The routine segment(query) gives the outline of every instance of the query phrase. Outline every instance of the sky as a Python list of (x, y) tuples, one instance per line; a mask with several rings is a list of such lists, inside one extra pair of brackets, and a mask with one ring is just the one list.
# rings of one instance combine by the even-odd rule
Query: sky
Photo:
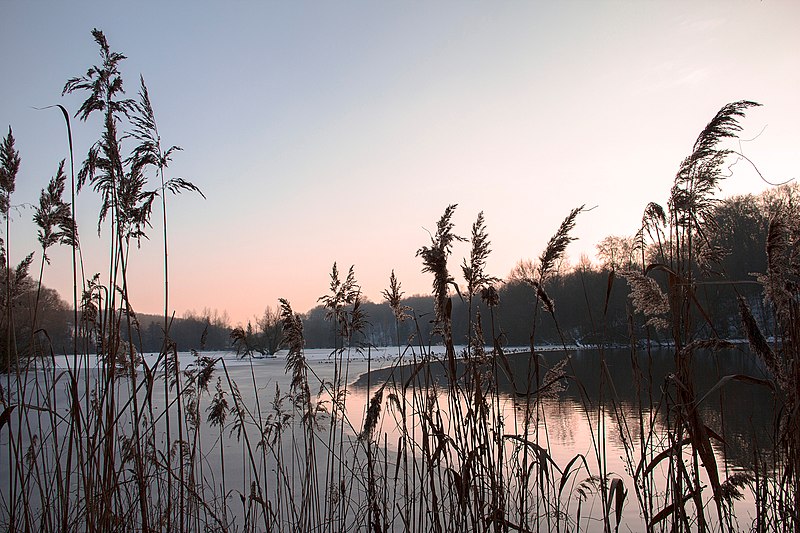
[[(746, 99), (762, 103), (744, 118), (740, 149), (772, 183), (798, 178), (800, 135), (800, 31), (800, 3), (772, 1), (679, 2), (448, 2), (305, 2), (59, 2), (0, 0), (0, 45), (3, 75), (0, 84), (0, 132), (12, 127), (22, 162), (14, 195), (9, 246), (15, 261), (38, 249), (32, 206), (68, 151), (63, 121), (57, 111), (35, 109), (58, 103), (75, 112), (82, 95), (60, 95), (65, 82), (100, 61), (90, 30), (102, 29), (113, 49), (128, 56), (121, 66), (127, 95), (136, 96), (140, 74), (148, 86), (163, 144), (180, 146), (167, 175), (191, 180), (204, 195), (168, 196), (170, 306), (177, 316), (208, 309), (227, 314), (233, 324), (247, 322), (286, 297), (296, 311), (308, 311), (327, 290), (334, 261), (344, 271), (352, 264), (364, 295), (377, 303), (393, 269), (407, 295), (429, 293), (432, 280), (416, 255), (448, 204), (456, 204), (456, 233), (467, 236), (479, 212), (484, 212), (492, 247), (487, 273), (504, 279), (519, 260), (537, 258), (570, 209), (582, 205), (595, 208), (579, 216), (567, 257), (575, 263), (605, 236), (634, 234), (648, 202), (666, 203), (675, 172), (703, 127), (725, 103)], [(161, 208), (155, 208), (150, 238), (131, 253), (128, 282), (135, 311), (163, 313), (163, 248)], [(88, 187), (79, 194), (76, 206), (86, 273), (107, 271), (108, 228), (97, 234), (98, 196)], [(72, 300), (71, 253), (64, 249), (52, 251), (43, 282)], [(718, 196), (760, 192), (769, 187), (745, 161), (739, 161), (723, 184)], [(77, 165), (100, 133), (98, 122), (72, 120)], [(455, 275), (469, 248), (456, 246), (449, 266)]]

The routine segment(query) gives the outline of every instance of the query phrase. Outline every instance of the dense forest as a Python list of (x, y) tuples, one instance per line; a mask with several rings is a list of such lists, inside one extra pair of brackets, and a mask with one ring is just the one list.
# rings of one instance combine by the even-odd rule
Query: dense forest
[[(624, 343), (646, 335), (642, 329), (630, 329), (632, 308), (625, 274), (662, 261), (656, 244), (641, 248), (642, 233), (629, 236), (609, 236), (597, 245), (597, 264), (583, 257), (574, 265), (563, 264), (543, 289), (555, 305), (553, 315), (536, 312), (537, 288), (528, 281), (536, 265), (530, 260), (521, 260), (503, 280), (495, 283), (500, 303), (495, 309), (495, 336), (506, 346), (526, 346), (536, 324), (536, 342), (544, 344), (573, 344)], [(711, 237), (709, 251), (720, 257), (717, 267), (699, 288), (698, 301), (705, 314), (703, 327), (723, 338), (743, 338), (736, 297), (744, 296), (763, 324), (766, 315), (754, 275), (766, 271), (765, 247), (769, 214), (780, 197), (796, 203), (800, 189), (793, 185), (770, 190), (759, 195), (736, 196), (719, 201), (715, 207), (715, 233)], [(189, 312), (170, 321), (169, 338), (179, 350), (238, 350), (244, 353), (274, 353), (282, 343), (278, 311), (267, 305), (263, 315), (246, 324), (233, 326), (226, 314), (206, 309), (201, 312)], [(356, 339), (359, 345), (429, 344), (441, 342), (432, 333), (434, 301), (431, 295), (413, 295), (402, 299), (410, 318), (397, 325), (392, 309), (384, 302), (375, 303), (365, 299), (360, 304), (368, 325)], [(71, 343), (73, 310), (53, 289), (43, 288), (38, 296), (41, 341), (56, 353), (66, 353)], [(335, 345), (336, 327), (327, 318), (327, 309), (321, 304), (302, 315), (306, 345), (310, 348), (329, 348)], [(34, 282), (25, 276), (15, 303), (16, 337), (24, 347), (30, 344), (32, 310), (37, 296)], [(143, 352), (158, 352), (163, 347), (164, 316), (137, 314), (134, 344)], [(466, 302), (453, 290), (452, 309), (454, 339), (458, 345), (467, 343), (469, 317)], [(479, 306), (486, 343), (492, 343), (491, 311), (482, 302)]]

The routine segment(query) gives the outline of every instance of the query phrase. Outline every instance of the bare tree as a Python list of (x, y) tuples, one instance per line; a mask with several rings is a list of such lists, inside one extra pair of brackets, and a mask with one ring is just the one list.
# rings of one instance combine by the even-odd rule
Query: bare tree
[(283, 329), (280, 314), (277, 308), (273, 309), (269, 304), (265, 309), (261, 318), (257, 319), (257, 323), (263, 340), (263, 345), (269, 354), (274, 354), (281, 346), (283, 339)]

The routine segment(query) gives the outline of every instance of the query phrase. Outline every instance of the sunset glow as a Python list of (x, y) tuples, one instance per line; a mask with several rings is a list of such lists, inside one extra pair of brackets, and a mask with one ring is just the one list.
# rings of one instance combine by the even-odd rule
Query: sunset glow
[[(121, 64), (129, 96), (134, 97), (140, 72), (149, 86), (163, 143), (180, 145), (169, 174), (189, 178), (207, 197), (188, 194), (168, 198), (172, 308), (177, 314), (207, 308), (227, 312), (233, 323), (248, 321), (283, 296), (299, 311), (310, 309), (327, 289), (330, 265), (353, 266), (365, 296), (378, 302), (393, 268), (406, 294), (429, 293), (430, 283), (415, 255), (447, 205), (457, 203), (456, 232), (466, 236), (479, 211), (484, 211), (493, 249), (487, 270), (503, 279), (519, 259), (536, 258), (569, 210), (583, 204), (594, 209), (580, 215), (568, 254), (574, 263), (605, 236), (633, 234), (649, 201), (666, 202), (676, 169), (709, 119), (727, 102), (748, 99), (764, 105), (747, 113), (739, 147), (769, 182), (781, 182), (797, 177), (800, 115), (799, 4), (795, 2), (368, 3), (146, 3), (134, 12), (114, 4), (5, 2), (0, 23), (0, 46), (6, 53), (4, 82), (0, 83), (0, 128), (12, 126), (23, 163), (14, 196), (12, 258), (17, 261), (38, 247), (29, 207), (68, 152), (62, 117), (36, 108), (60, 103), (74, 112), (81, 103), (77, 95), (60, 96), (65, 79), (82, 74), (98, 55), (89, 30), (102, 28), (112, 47), (129, 57)], [(129, 270), (133, 304), (142, 312), (159, 313), (163, 307), (163, 247), (160, 225), (131, 257)], [(79, 225), (87, 276), (106, 268), (108, 229), (97, 236), (97, 196), (87, 187), (78, 198)], [(769, 187), (743, 159), (734, 165), (720, 195), (757, 192)], [(43, 283), (71, 295), (71, 253), (67, 248), (53, 252)], [(97, 136), (98, 123), (74, 121), (77, 165)], [(467, 248), (456, 247), (451, 267), (455, 273)], [(162, 208), (155, 206), (153, 221), (160, 220)]]

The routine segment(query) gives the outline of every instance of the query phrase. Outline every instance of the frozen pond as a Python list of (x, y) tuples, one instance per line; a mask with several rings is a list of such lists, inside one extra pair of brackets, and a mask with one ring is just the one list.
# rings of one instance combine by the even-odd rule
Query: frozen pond
[[(137, 373), (139, 413), (153, 449), (174, 449), (179, 425), (185, 445), (197, 451), (192, 459), (205, 509), (192, 508), (195, 521), (184, 526), (281, 531), (306, 511), (332, 529), (362, 529), (375, 514), (392, 529), (407, 528), (406, 519), (426, 516), (429, 511), (413, 493), (424, 490), (430, 478), (412, 469), (427, 454), (424, 443), (452, 443), (439, 467), (445, 474), (435, 478), (439, 490), (453, 482), (452, 465), (460, 464), (458, 439), (480, 439), (459, 426), (470, 424), (470, 403), (449, 388), (443, 348), (435, 349), (424, 366), (422, 354), (394, 347), (357, 351), (305, 350), (308, 385), (317, 418), (313, 426), (303, 424), (304, 405), (291, 392), (292, 376), (286, 374), (286, 353), (266, 358), (242, 358), (231, 352), (207, 352), (203, 363), (192, 353), (178, 353), (180, 369), (192, 371), (213, 364), (205, 392), (196, 393), (195, 415), (199, 425), (193, 427), (185, 410), (176, 409), (175, 390), (166, 388), (158, 354), (147, 354)], [(633, 473), (661, 450), (670, 412), (661, 401), (674, 367), (671, 350), (632, 353), (628, 350), (575, 350), (566, 358), (563, 352), (543, 350), (538, 356), (542, 369), (561, 368), (564, 375), (557, 391), (538, 400), (532, 415), (529, 386), (534, 366), (529, 352), (509, 353), (503, 366), (486, 359), (481, 372), (497, 377), (484, 419), (489, 432), (478, 449), (496, 441), (495, 458), (509, 477), (519, 474), (519, 462), (531, 461), (525, 449), (539, 450), (534, 462), (547, 463), (559, 493), (531, 495), (532, 521), (538, 528), (572, 524), (589, 531), (603, 531), (603, 505), (593, 476), (621, 480), (627, 496), (620, 505), (619, 529), (639, 530), (644, 524), (640, 506), (648, 503), (655, 514), (666, 494), (666, 460), (652, 468), (654, 480), (649, 502), (636, 493)], [(723, 440), (713, 442), (723, 481), (739, 470), (752, 467), (752, 459), (760, 450), (769, 449), (774, 413), (771, 392), (765, 386), (735, 381), (706, 395), (724, 375), (767, 376), (747, 351), (733, 350), (694, 358), (695, 384), (702, 420)], [(102, 388), (98, 361), (84, 360), (74, 373), (72, 357), (56, 357), (52, 366), (27, 373), (23, 395), (29, 408), (13, 411), (0, 436), (0, 484), (6, 489), (12, 482), (18, 450), (32, 449), (44, 469), (64, 468), (69, 407), (67, 382), (77, 374), (78, 396), (87, 407), (94, 400), (84, 391)], [(746, 493), (734, 506), (738, 527), (749, 528), (754, 505)], [(215, 393), (227, 399), (228, 414), (221, 426), (209, 423)], [(364, 423), (371, 400), (377, 396), (382, 410), (366, 444)], [(30, 501), (50, 500), (58, 495), (18, 482), (16, 490), (30, 490)], [(436, 414), (439, 436), (428, 433), (425, 408)], [(117, 399), (130, 401), (128, 380), (117, 385)], [(155, 499), (167, 497), (163, 479), (150, 488)], [(130, 428), (132, 413), (123, 407), (118, 426)], [(80, 498), (83, 488), (74, 473), (72, 498)], [(557, 519), (546, 508), (547, 498), (557, 498)], [(309, 461), (315, 465), (314, 488), (307, 487)], [(16, 379), (7, 375), (1, 384), (15, 393)], [(456, 361), (456, 375), (468, 374), (464, 361)], [(0, 521), (8, 521), (9, 509), (5, 502)], [(370, 498), (381, 499), (381, 507), (369, 507)], [(343, 402), (339, 408), (330, 400), (338, 393)], [(188, 390), (194, 378), (184, 377), (183, 387)], [(315, 501), (311, 511), (298, 501)], [(380, 495), (369, 487), (378, 480)], [(710, 514), (710, 493), (703, 495)], [(643, 454), (642, 441), (652, 448)], [(252, 502), (270, 501), (262, 507)]]

